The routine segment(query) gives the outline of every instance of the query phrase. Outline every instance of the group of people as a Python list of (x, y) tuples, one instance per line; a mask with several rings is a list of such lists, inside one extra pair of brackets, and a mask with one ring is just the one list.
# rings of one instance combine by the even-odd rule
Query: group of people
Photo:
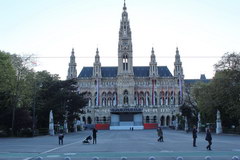
[[(206, 135), (205, 139), (208, 143), (207, 147), (205, 147), (209, 150), (211, 150), (212, 141), (212, 137), (210, 131), (210, 130), (208, 127), (206, 131)], [(193, 147), (197, 147), (196, 144), (197, 135), (197, 131), (196, 126), (193, 126), (192, 134), (193, 138)]]
[[(209, 150), (211, 150), (212, 140), (212, 138), (211, 133), (209, 127), (206, 131), (206, 135), (205, 139), (208, 143), (209, 144), (205, 147)], [(193, 126), (192, 134), (193, 138), (193, 147), (198, 147), (196, 146), (197, 132), (198, 132), (196, 128), (196, 126)], [(159, 142), (163, 142), (163, 132), (161, 127), (158, 127), (157, 129), (158, 139), (157, 141)]]
[[(84, 141), (87, 143), (89, 143), (89, 140), (93, 139), (93, 144), (96, 144), (97, 142), (97, 131), (94, 127), (92, 130), (92, 136), (93, 137), (89, 136), (82, 142), (84, 143)], [(210, 131), (210, 129), (207, 129), (206, 134), (205, 140), (208, 141), (208, 144), (206, 148), (209, 150), (211, 150), (212, 141), (212, 137)], [(196, 128), (196, 126), (193, 126), (192, 132), (193, 140), (193, 147), (198, 147), (196, 146), (197, 132), (198, 132)], [(163, 139), (163, 132), (161, 127), (158, 127), (157, 130), (158, 137), (157, 141), (160, 142), (164, 142)], [(58, 134), (59, 145), (63, 145), (63, 140), (64, 136), (63, 131), (60, 131), (59, 136)]]
[[(92, 130), (92, 136), (88, 136), (83, 142), (84, 143), (85, 142), (86, 143), (90, 143), (89, 140), (93, 139), (93, 144), (96, 144), (97, 142), (97, 131), (94, 127)], [(63, 145), (64, 134), (63, 131), (59, 131), (61, 132), (58, 134), (59, 145)]]

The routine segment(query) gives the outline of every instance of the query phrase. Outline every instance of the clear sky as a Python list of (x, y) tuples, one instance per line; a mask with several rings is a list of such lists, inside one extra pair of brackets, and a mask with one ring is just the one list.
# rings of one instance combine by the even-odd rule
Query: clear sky
[[(74, 48), (76, 58), (78, 75), (83, 66), (93, 66), (95, 53), (98, 45), (100, 55), (100, 59), (102, 66), (117, 66), (118, 42), (118, 35), (123, 4), (124, 0), (0, 0), (0, 50), (23, 55), (34, 54), (37, 58), (37, 64), (36, 70), (46, 70), (53, 74), (59, 74), (62, 79), (66, 79), (68, 66), (72, 48)], [(154, 48), (158, 66), (168, 66), (169, 70), (173, 73), (175, 50), (178, 45), (183, 66), (185, 78), (190, 79), (195, 78), (199, 78), (201, 74), (205, 74), (207, 78), (212, 78), (214, 74), (214, 70), (213, 65), (218, 62), (225, 52), (240, 52), (240, 0), (126, 0), (127, 10), (129, 17), (132, 34), (133, 52), (133, 62), (134, 66), (148, 66), (150, 61), (151, 49), (153, 46)]]

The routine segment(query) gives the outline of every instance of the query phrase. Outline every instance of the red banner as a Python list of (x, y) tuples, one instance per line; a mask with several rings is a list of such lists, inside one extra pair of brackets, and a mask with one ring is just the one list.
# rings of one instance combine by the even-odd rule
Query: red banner
[(157, 123), (144, 123), (144, 129), (157, 129), (158, 125)]
[(108, 124), (95, 124), (95, 128), (98, 130), (109, 130), (110, 125)]

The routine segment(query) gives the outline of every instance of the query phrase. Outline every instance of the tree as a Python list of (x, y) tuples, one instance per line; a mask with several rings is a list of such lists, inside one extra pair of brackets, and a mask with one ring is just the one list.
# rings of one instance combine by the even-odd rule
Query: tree
[[(12, 55), (8, 53), (1, 51), (0, 52), (1, 59), (0, 62), (0, 76), (1, 79), (0, 84), (1, 88), (0, 91), (2, 96), (0, 98), (1, 108), (0, 106), (1, 114), (1, 128), (6, 129), (7, 129), (11, 128), (12, 134), (16, 134), (19, 130), (15, 127), (16, 118), (19, 119), (19, 117), (16, 117), (16, 109), (18, 113), (19, 112), (23, 111), (21, 109), (25, 108), (24, 110), (30, 107), (32, 94), (31, 86), (33, 74), (33, 71), (27, 67), (31, 58), (29, 57), (25, 58), (14, 54)], [(10, 121), (9, 117), (12, 117)], [(19, 128), (22, 125), (18, 125)], [(11, 122), (11, 125), (8, 123)], [(26, 112), (24, 113), (28, 113), (30, 112)]]
[(213, 79), (210, 83), (205, 85), (201, 85), (197, 88), (195, 88), (194, 94), (197, 98), (197, 100), (201, 113), (205, 114), (205, 119), (211, 122), (215, 122), (216, 118), (216, 113), (218, 109), (221, 114), (222, 122), (223, 126), (228, 127), (232, 125), (238, 126), (240, 119), (240, 85), (240, 54), (234, 53), (226, 53), (222, 58), (215, 66), (216, 72)]
[(79, 114), (81, 113), (81, 107), (82, 109), (85, 105), (86, 107), (87, 102), (84, 98), (83, 94), (79, 94), (77, 91), (77, 81), (74, 79), (70, 80), (62, 81), (55, 79), (51, 79), (49, 75), (48, 77), (45, 72), (45, 78), (42, 78), (48, 81), (42, 81), (43, 84), (41, 88), (38, 93), (38, 96), (36, 106), (37, 106), (36, 113), (38, 121), (38, 127), (41, 128), (47, 128), (49, 123), (47, 118), (49, 115), (50, 110), (53, 110), (55, 123), (60, 122), (58, 123), (63, 124), (64, 120), (67, 119), (70, 127), (73, 126), (73, 122), (75, 118), (79, 118)]

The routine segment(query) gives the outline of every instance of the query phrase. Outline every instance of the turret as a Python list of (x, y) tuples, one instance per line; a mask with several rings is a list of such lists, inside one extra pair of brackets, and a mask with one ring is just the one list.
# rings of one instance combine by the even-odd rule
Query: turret
[(120, 24), (119, 36), (118, 51), (118, 75), (133, 75), (133, 71), (132, 52), (132, 42), (130, 25), (129, 23), (127, 9), (125, 2), (124, 0), (124, 5), (122, 14), (122, 18)]
[(95, 61), (93, 65), (94, 65), (93, 70), (93, 77), (101, 77), (101, 66), (99, 53), (98, 48), (96, 50)]
[(68, 71), (67, 80), (70, 79), (77, 78), (77, 72), (76, 67), (77, 65), (75, 61), (74, 48), (73, 48), (71, 53), (69, 66)]
[(176, 77), (180, 77), (182, 80), (184, 77), (183, 72), (182, 63), (180, 59), (180, 56), (179, 51), (177, 46), (176, 51), (175, 59), (174, 66), (174, 76)]
[(156, 58), (154, 53), (154, 49), (152, 47), (151, 55), (151, 59), (149, 65), (150, 65), (149, 70), (149, 75), (150, 77), (154, 77), (158, 76), (158, 72)]

